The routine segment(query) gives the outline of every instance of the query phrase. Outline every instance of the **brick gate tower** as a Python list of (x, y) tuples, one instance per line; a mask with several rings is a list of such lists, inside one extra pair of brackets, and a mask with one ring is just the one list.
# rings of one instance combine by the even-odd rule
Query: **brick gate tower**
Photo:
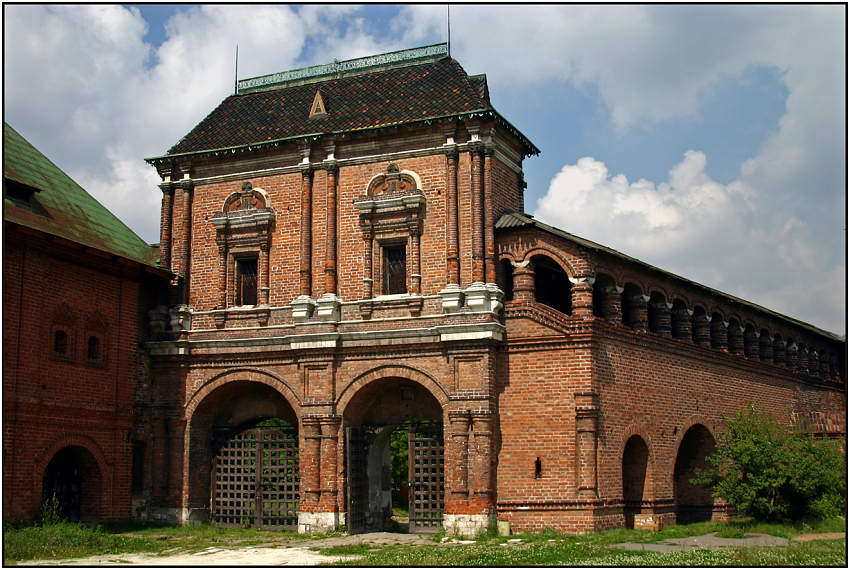
[(841, 433), (845, 416), (844, 343), (834, 335), (663, 271), (523, 215), (523, 159), (540, 151), (491, 106), (486, 77), (467, 74), (440, 44), (248, 79), (163, 156), (148, 159), (162, 177), (160, 264), (173, 272), (169, 303), (150, 312), (151, 397), (144, 411), (147, 495), (138, 498), (138, 517), (324, 532), (345, 523), (350, 532), (389, 528), (391, 448), (401, 430), (408, 445), (410, 529), (422, 533), (444, 525), (449, 533), (477, 534), (497, 519), (517, 530), (550, 527), (571, 531), (722, 515), (724, 508), (688, 481), (714, 444), (720, 416), (751, 400), (806, 417), (824, 434)]

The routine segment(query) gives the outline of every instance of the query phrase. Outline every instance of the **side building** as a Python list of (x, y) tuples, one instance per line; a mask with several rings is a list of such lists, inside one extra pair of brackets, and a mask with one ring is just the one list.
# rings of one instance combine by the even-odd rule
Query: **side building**
[(410, 531), (476, 534), (498, 519), (518, 530), (548, 527), (576, 531), (724, 516), (724, 508), (688, 480), (713, 447), (721, 418), (751, 401), (778, 414), (794, 413), (825, 436), (843, 435), (846, 421), (845, 342), (830, 333), (690, 281), (542, 223), (524, 213), (523, 161), (539, 149), (492, 106), (485, 75), (468, 75), (441, 44), (248, 79), (163, 156), (148, 158), (162, 179), (160, 263), (176, 275), (167, 301), (150, 313), (150, 404), (140, 416), (146, 495), (138, 512), (151, 519), (324, 532), (345, 524), (350, 532), (391, 527), (391, 442), (408, 441)]
[(34, 519), (44, 498), (56, 497), (63, 517), (92, 524), (98, 520), (131, 518), (132, 492), (143, 493), (137, 471), (143, 451), (135, 431), (136, 401), (143, 398), (144, 359), (141, 347), (145, 309), (159, 304), (158, 291), (164, 291), (170, 274), (157, 267), (158, 250), (142, 240), (14, 130), (4, 122), (3, 169), (4, 219), (3, 268), (3, 511), (4, 519)]

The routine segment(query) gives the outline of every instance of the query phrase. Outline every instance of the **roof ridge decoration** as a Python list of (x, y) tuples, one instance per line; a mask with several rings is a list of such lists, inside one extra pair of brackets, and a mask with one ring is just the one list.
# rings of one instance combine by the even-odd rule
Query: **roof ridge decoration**
[(368, 72), (424, 63), (448, 57), (448, 47), (446, 43), (440, 43), (347, 60), (289, 70), (237, 81), (237, 94), (244, 94), (324, 81), (328, 79), (358, 75)]

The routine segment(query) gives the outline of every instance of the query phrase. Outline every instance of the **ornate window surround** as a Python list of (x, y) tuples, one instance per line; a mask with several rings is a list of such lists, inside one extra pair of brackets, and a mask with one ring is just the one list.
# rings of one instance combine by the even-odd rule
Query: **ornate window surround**
[(235, 308), (236, 294), (236, 267), (238, 259), (257, 257), (258, 285), (257, 303), (255, 313), (260, 319), (262, 325), (268, 322), (269, 284), (269, 251), (275, 218), (275, 211), (271, 206), (266, 192), (260, 188), (254, 188), (251, 182), (245, 181), (241, 190), (231, 193), (225, 201), (222, 210), (210, 220), (215, 228), (219, 257), (219, 300), (217, 308), (223, 312), (216, 314), (216, 324), (222, 326), (228, 316), (226, 310)]
[[(368, 184), (366, 193), (353, 202), (359, 211), (361, 228), (364, 241), (364, 257), (363, 300), (382, 301), (374, 294), (383, 290), (383, 248), (402, 244), (406, 246), (407, 293), (403, 295), (412, 313), (421, 311), (420, 239), (426, 207), (426, 201), (420, 178), (415, 172), (400, 169), (394, 164), (389, 164), (386, 173), (376, 174)], [(371, 315), (371, 303), (362, 303), (361, 309), (365, 316)]]

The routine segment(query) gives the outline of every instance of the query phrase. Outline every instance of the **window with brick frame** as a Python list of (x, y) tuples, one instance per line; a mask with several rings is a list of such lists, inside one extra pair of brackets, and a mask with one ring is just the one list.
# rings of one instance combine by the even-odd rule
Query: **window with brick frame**
[(258, 257), (241, 257), (236, 259), (235, 275), (236, 277), (236, 292), (235, 304), (238, 306), (248, 305), (253, 306), (257, 304), (258, 294), (257, 279)]
[(64, 330), (58, 329), (54, 331), (53, 340), (53, 352), (55, 356), (62, 358), (70, 358), (69, 347), (69, 334)]
[(101, 341), (99, 337), (95, 336), (89, 336), (87, 343), (87, 361), (92, 362), (100, 362), (102, 357), (101, 346)]
[(382, 293), (386, 295), (401, 294), (407, 293), (407, 270), (406, 247), (404, 244), (389, 244), (382, 246), (382, 262), (383, 266), (382, 277)]

